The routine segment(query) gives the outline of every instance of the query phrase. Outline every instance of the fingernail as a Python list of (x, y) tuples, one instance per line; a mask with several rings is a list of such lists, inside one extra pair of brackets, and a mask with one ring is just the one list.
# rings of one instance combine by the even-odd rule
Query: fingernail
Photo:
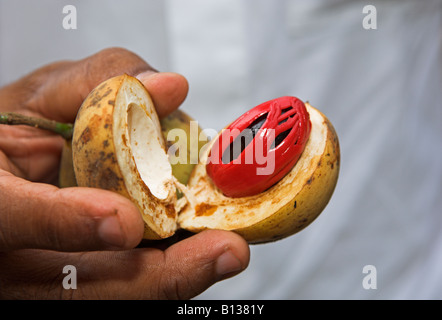
[(137, 75), (136, 78), (142, 82), (153, 75), (153, 74), (158, 73), (151, 70), (147, 70), (149, 71), (145, 71)]
[(116, 248), (115, 247), (119, 248), (123, 247), (125, 243), (124, 236), (119, 220), (116, 216), (111, 216), (103, 219), (100, 223), (98, 227), (98, 234), (102, 241), (106, 243), (110, 247)]
[(227, 278), (240, 271), (243, 269), (242, 266), (241, 261), (233, 254), (231, 250), (227, 250), (219, 256), (216, 261), (216, 272), (220, 280)]

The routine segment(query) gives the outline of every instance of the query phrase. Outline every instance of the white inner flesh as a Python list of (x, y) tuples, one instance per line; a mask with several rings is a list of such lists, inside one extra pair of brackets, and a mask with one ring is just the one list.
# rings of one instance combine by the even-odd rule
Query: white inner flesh
[(133, 103), (128, 106), (127, 118), (128, 116), (128, 127), (130, 143), (136, 166), (141, 178), (148, 187), (153, 195), (159, 199), (164, 200), (168, 197), (169, 191), (167, 187), (172, 173), (170, 164), (168, 160), (167, 155), (163, 149), (154, 125), (150, 117), (146, 113), (138, 104)]
[[(167, 159), (167, 155), (162, 137), (161, 126), (153, 104), (147, 92), (137, 80), (128, 77), (120, 87), (115, 103), (113, 118), (113, 134), (117, 161), (128, 193), (132, 200), (139, 208), (143, 214), (143, 218), (150, 228), (159, 234), (166, 236), (173, 234), (176, 229), (176, 216), (170, 216), (168, 206), (176, 202), (176, 190), (172, 174), (171, 166)], [(145, 192), (147, 187), (150, 192)]]

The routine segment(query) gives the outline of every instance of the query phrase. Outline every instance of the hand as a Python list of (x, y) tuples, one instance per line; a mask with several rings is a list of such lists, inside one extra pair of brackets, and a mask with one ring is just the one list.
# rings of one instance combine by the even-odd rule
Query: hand
[[(141, 242), (143, 231), (143, 222), (137, 209), (128, 199), (109, 191), (79, 187), (59, 189), (55, 185), (63, 139), (45, 131), (29, 127), (0, 125), (0, 298), (39, 299), (145, 299), (190, 298), (199, 294), (216, 282), (239, 273), (249, 264), (249, 249), (245, 241), (238, 235), (225, 231), (206, 231), (182, 240), (162, 249), (153, 247), (135, 248)], [(138, 56), (124, 49), (112, 48), (100, 52), (83, 60), (53, 63), (34, 72), (0, 90), (0, 112), (8, 111), (60, 121), (73, 123), (79, 107), (89, 92), (101, 82), (111, 77), (124, 73), (138, 77), (150, 92), (160, 117), (168, 114), (178, 107), (187, 96), (188, 86), (184, 77), (173, 73), (158, 73)], [(67, 265), (75, 266), (77, 273), (77, 289), (64, 289), (62, 283), (65, 276), (62, 269)]]

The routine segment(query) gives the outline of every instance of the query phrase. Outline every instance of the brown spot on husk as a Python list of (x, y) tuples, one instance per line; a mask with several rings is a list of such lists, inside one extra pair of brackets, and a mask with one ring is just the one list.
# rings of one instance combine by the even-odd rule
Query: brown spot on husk
[(218, 206), (203, 203), (202, 204), (198, 204), (195, 208), (195, 215), (198, 216), (209, 216), (213, 214), (216, 211), (217, 207)]
[(120, 189), (120, 185), (122, 181), (122, 180), (115, 172), (108, 168), (106, 169), (105, 169), (103, 174), (101, 174), (98, 180), (99, 187), (104, 188), (102, 189), (114, 190), (116, 191)]
[(80, 141), (83, 145), (89, 142), (92, 136), (91, 132), (89, 128), (90, 127), (86, 127), (86, 128), (81, 134), (79, 138), (79, 143)]
[(170, 218), (174, 218), (176, 216), (176, 212), (173, 204), (170, 204), (166, 206), (166, 215)]

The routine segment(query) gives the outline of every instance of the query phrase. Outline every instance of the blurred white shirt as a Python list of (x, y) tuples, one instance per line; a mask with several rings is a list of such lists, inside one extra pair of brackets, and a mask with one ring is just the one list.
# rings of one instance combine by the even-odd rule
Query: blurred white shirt
[[(327, 115), (336, 128), (341, 144), (341, 170), (337, 188), (328, 206), (316, 221), (296, 235), (274, 243), (253, 246), (250, 267), (238, 276), (215, 285), (198, 297), (208, 299), (442, 299), (442, 0), (362, 1), (334, 0), (258, 0), (76, 1), (78, 30), (64, 30), (62, 9), (69, 1), (0, 0), (0, 86), (5, 84), (46, 63), (63, 59), (78, 59), (110, 46), (122, 46), (134, 51), (159, 70), (179, 72), (189, 79), (190, 93), (182, 108), (201, 122), (201, 126), (218, 130), (255, 105), (283, 95), (292, 95), (308, 101)], [(364, 6), (369, 4), (377, 8), (377, 30), (363, 29)], [(377, 273), (377, 289), (363, 289), (365, 265), (375, 265)]]

